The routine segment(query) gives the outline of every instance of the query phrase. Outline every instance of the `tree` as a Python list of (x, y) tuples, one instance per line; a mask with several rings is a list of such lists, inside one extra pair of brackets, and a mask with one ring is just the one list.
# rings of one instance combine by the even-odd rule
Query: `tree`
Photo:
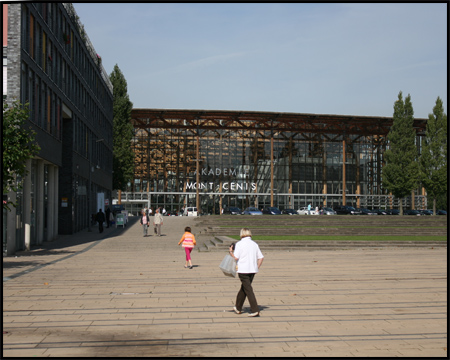
[[(393, 123), (387, 137), (388, 141), (388, 147), (384, 156), (386, 165), (382, 168), (382, 179), (383, 187), (397, 197), (401, 199), (410, 194), (417, 185), (419, 177), (418, 151), (415, 143), (416, 137), (416, 132), (413, 127), (414, 120), (413, 115), (414, 113), (409, 93), (403, 102), (402, 93), (400, 90), (397, 100), (394, 105)], [(402, 201), (400, 201), (400, 214), (403, 215), (403, 210)]]
[(447, 193), (447, 117), (444, 112), (442, 100), (438, 96), (432, 114), (429, 114), (426, 130), (426, 135), (422, 144), (422, 152), (420, 158), (420, 171), (422, 183), (426, 190), (429, 197), (433, 199), (433, 214), (436, 214), (436, 202), (439, 197)]
[[(27, 160), (31, 159), (40, 151), (40, 147), (35, 141), (35, 132), (25, 128), (25, 122), (29, 116), (28, 103), (22, 106), (18, 101), (14, 101), (10, 106), (5, 100), (3, 103), (2, 139), (3, 155), (3, 194), (7, 194), (10, 191), (16, 192), (22, 187), (22, 183), (16, 181), (17, 177), (23, 178), (27, 175), (26, 164)], [(3, 202), (3, 208), (10, 210), (10, 205), (17, 206), (16, 202), (9, 201)]]
[(110, 75), (110, 80), (113, 86), (113, 173), (113, 189), (120, 190), (125, 190), (128, 182), (132, 181), (134, 173), (134, 153), (131, 144), (133, 136), (133, 127), (130, 121), (131, 117), (131, 112), (133, 105), (129, 98), (127, 91), (127, 83), (122, 73), (117, 64), (116, 64)]

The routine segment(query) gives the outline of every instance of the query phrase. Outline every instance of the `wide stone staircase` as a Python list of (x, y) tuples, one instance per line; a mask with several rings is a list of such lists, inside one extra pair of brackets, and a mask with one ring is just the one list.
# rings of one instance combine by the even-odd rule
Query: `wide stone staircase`
[[(300, 250), (337, 249), (371, 247), (447, 247), (447, 240), (434, 239), (437, 235), (447, 237), (447, 216), (362, 216), (340, 215), (331, 216), (285, 215), (275, 216), (269, 215), (257, 216), (224, 215), (220, 216), (202, 216), (196, 219), (197, 236), (199, 244), (198, 251), (227, 251), (230, 244), (237, 241), (228, 236), (238, 236), (241, 228), (246, 227), (250, 229), (254, 235), (295, 235), (314, 236), (314, 240), (257, 240), (261, 250)], [(333, 240), (332, 236), (361, 236), (361, 240)], [(408, 236), (412, 240), (383, 240), (382, 236)], [(375, 235), (380, 236), (380, 240), (370, 241), (362, 238), (369, 235)], [(419, 236), (430, 238), (425, 240), (414, 240)]]

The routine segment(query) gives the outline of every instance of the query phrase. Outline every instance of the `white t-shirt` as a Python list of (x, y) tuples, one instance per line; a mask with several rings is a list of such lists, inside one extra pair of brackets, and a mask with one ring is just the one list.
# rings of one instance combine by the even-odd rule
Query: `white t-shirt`
[(237, 273), (248, 273), (257, 273), (258, 271), (257, 260), (264, 258), (257, 243), (252, 240), (251, 237), (245, 237), (235, 244), (234, 256), (239, 259), (237, 263), (238, 267)]

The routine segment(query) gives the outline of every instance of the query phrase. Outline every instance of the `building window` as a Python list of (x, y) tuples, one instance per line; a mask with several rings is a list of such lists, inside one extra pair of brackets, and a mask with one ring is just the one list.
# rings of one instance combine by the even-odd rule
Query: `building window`
[(42, 32), (41, 27), (38, 22), (36, 22), (35, 37), (35, 56), (34, 58), (36, 62), (39, 66), (42, 66), (42, 59), (40, 55), (40, 51), (42, 47)]
[(49, 88), (47, 88), (47, 114), (46, 112), (47, 120), (47, 129), (46, 129), (48, 133), (51, 133), (51, 92)]
[(34, 21), (34, 17), (31, 13), (30, 16), (30, 22), (29, 26), (30, 36), (30, 54), (33, 59), (35, 59), (35, 43), (34, 30), (35, 26)]
[(28, 10), (26, 7), (22, 7), (22, 11), (21, 24), (22, 25), (21, 36), (22, 47), (25, 51), (29, 53), (28, 45), (29, 41), (28, 34), (29, 34), (28, 29), (29, 24), (28, 19)]
[(22, 63), (21, 86), (21, 103), (25, 103), (28, 102), (28, 78), (27, 74), (28, 72), (28, 68), (25, 62)]
[(36, 122), (36, 117), (34, 106), (35, 106), (34, 83), (34, 72), (30, 69), (29, 68), (28, 77), (28, 96), (29, 108), (30, 112), (29, 114), (29, 118), (32, 122)]
[(35, 74), (34, 94), (34, 114), (35, 122), (38, 126), (42, 127), (41, 121), (41, 117), (40, 106), (41, 108), (40, 101), (40, 78), (36, 75)]
[(45, 31), (43, 31), (42, 34), (42, 68), (46, 73), (46, 51), (47, 37)]

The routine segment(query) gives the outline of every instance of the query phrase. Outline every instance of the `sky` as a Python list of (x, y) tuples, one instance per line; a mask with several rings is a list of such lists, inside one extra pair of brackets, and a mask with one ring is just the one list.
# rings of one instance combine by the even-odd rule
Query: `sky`
[(415, 118), (428, 118), (439, 96), (442, 100), (447, 114), (447, 3), (74, 3), (75, 9), (108, 75), (117, 64), (127, 82), (128, 93), (134, 108), (224, 110), (258, 111), (392, 117), (394, 104), (401, 91), (404, 100), (410, 94)]

